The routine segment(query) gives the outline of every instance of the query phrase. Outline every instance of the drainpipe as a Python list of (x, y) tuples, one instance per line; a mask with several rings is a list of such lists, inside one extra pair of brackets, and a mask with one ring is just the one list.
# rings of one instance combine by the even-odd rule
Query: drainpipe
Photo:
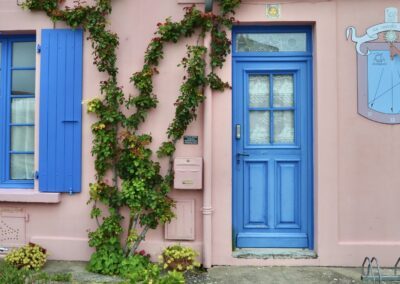
[[(203, 146), (204, 172), (203, 204), (202, 212), (203, 216), (203, 266), (206, 268), (211, 268), (212, 262), (212, 214), (213, 210), (212, 205), (212, 109), (213, 105), (212, 98), (212, 90), (208, 85), (203, 92), (206, 98), (204, 105), (203, 136), (204, 141)], [(204, 39), (204, 46), (209, 52), (211, 48), (211, 36), (208, 32)], [(212, 0), (205, 0), (205, 12), (212, 12)], [(206, 56), (206, 75), (211, 72), (209, 56)]]

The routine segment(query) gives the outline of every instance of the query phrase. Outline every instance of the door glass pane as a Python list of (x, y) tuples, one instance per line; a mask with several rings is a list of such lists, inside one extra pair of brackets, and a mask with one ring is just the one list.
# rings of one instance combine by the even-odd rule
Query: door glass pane
[(13, 70), (12, 73), (12, 95), (19, 95), (34, 94), (35, 90), (35, 70)]
[(13, 44), (12, 59), (12, 66), (15, 67), (34, 67), (35, 65), (35, 42), (14, 42)]
[(294, 105), (294, 92), (293, 79), (293, 75), (276, 75), (274, 76), (273, 77), (273, 103), (274, 107), (293, 107)]
[(274, 134), (273, 143), (282, 144), (293, 144), (294, 142), (294, 111), (275, 111), (273, 112), (274, 118)]
[(307, 51), (307, 46), (306, 41), (307, 37), (306, 33), (238, 33), (236, 39), (236, 51), (239, 52), (303, 52)]
[(34, 127), (32, 126), (12, 126), (11, 129), (11, 150), (14, 151), (34, 151)]
[(34, 177), (34, 158), (33, 154), (12, 154), (11, 157), (10, 165), (11, 179), (16, 180), (32, 180)]
[(11, 121), (13, 123), (26, 123), (33, 124), (34, 122), (35, 109), (34, 108), (35, 99), (33, 98), (13, 98), (12, 100)]
[(270, 91), (269, 76), (267, 75), (250, 75), (249, 80), (249, 85), (250, 107), (269, 107), (270, 97)]
[(270, 116), (269, 111), (250, 111), (249, 115), (250, 123), (250, 144), (269, 144), (270, 142)]

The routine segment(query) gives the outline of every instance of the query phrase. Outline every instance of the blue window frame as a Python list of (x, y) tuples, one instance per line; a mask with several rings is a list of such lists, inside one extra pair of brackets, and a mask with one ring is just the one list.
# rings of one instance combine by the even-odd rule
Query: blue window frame
[(24, 35), (13, 36), (0, 36), (0, 49), (1, 53), (0, 60), (0, 188), (33, 188), (34, 182), (34, 157), (35, 101), (35, 63), (36, 59), (35, 40), (35, 36), (30, 35), (22, 36)]

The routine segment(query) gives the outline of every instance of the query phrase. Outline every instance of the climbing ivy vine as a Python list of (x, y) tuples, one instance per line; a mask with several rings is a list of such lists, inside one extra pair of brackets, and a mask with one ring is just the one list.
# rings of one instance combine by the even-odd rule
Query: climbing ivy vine
[[(55, 22), (61, 21), (73, 28), (82, 28), (87, 32), (93, 51), (93, 61), (99, 72), (107, 74), (107, 79), (99, 83), (101, 96), (87, 102), (87, 112), (97, 115), (97, 120), (91, 127), (94, 136), (92, 150), (95, 159), (96, 181), (90, 185), (91, 217), (96, 220), (98, 227), (95, 231), (89, 233), (89, 246), (96, 248), (88, 266), (91, 271), (107, 274), (118, 274), (122, 261), (136, 253), (139, 245), (145, 238), (148, 231), (168, 222), (175, 216), (171, 210), (175, 203), (168, 196), (172, 185), (173, 177), (172, 163), (176, 143), (181, 139), (190, 123), (196, 119), (198, 107), (205, 101), (204, 90), (207, 86), (216, 91), (222, 91), (230, 86), (220, 79), (215, 70), (222, 67), (230, 50), (231, 43), (226, 32), (234, 22), (233, 15), (241, 0), (218, 0), (219, 13), (206, 13), (193, 6), (184, 8), (185, 12), (182, 20), (174, 23), (169, 17), (162, 23), (157, 23), (157, 30), (146, 50), (142, 69), (132, 75), (131, 81), (139, 93), (133, 97), (125, 95), (117, 80), (118, 69), (116, 51), (119, 45), (118, 35), (109, 29), (107, 19), (112, 10), (111, 0), (98, 0), (92, 5), (76, 0), (73, 7), (62, 6), (64, 0), (26, 0), (21, 6), (32, 11), (43, 11)], [(179, 65), (187, 71), (180, 89), (180, 94), (175, 103), (175, 115), (166, 132), (168, 139), (159, 146), (156, 159), (150, 147), (152, 136), (137, 131), (147, 118), (149, 111), (157, 107), (158, 100), (153, 91), (153, 77), (160, 72), (157, 68), (164, 55), (164, 44), (169, 43), (178, 43), (180, 39), (195, 36), (204, 38), (207, 33), (211, 33), (211, 51), (200, 45), (188, 45), (186, 55)], [(129, 220), (127, 229), (122, 226), (123, 215), (120, 210), (126, 206), (129, 210)], [(166, 175), (162, 175), (159, 161), (164, 158), (169, 160), (169, 168)], [(211, 66), (211, 73), (206, 73), (207, 55)]]

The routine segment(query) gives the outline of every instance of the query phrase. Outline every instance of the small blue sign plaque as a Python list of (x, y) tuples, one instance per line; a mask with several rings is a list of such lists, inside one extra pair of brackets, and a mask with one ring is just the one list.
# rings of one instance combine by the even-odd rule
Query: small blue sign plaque
[(191, 136), (187, 135), (183, 137), (184, 144), (191, 145), (197, 145), (198, 143), (198, 136)]

